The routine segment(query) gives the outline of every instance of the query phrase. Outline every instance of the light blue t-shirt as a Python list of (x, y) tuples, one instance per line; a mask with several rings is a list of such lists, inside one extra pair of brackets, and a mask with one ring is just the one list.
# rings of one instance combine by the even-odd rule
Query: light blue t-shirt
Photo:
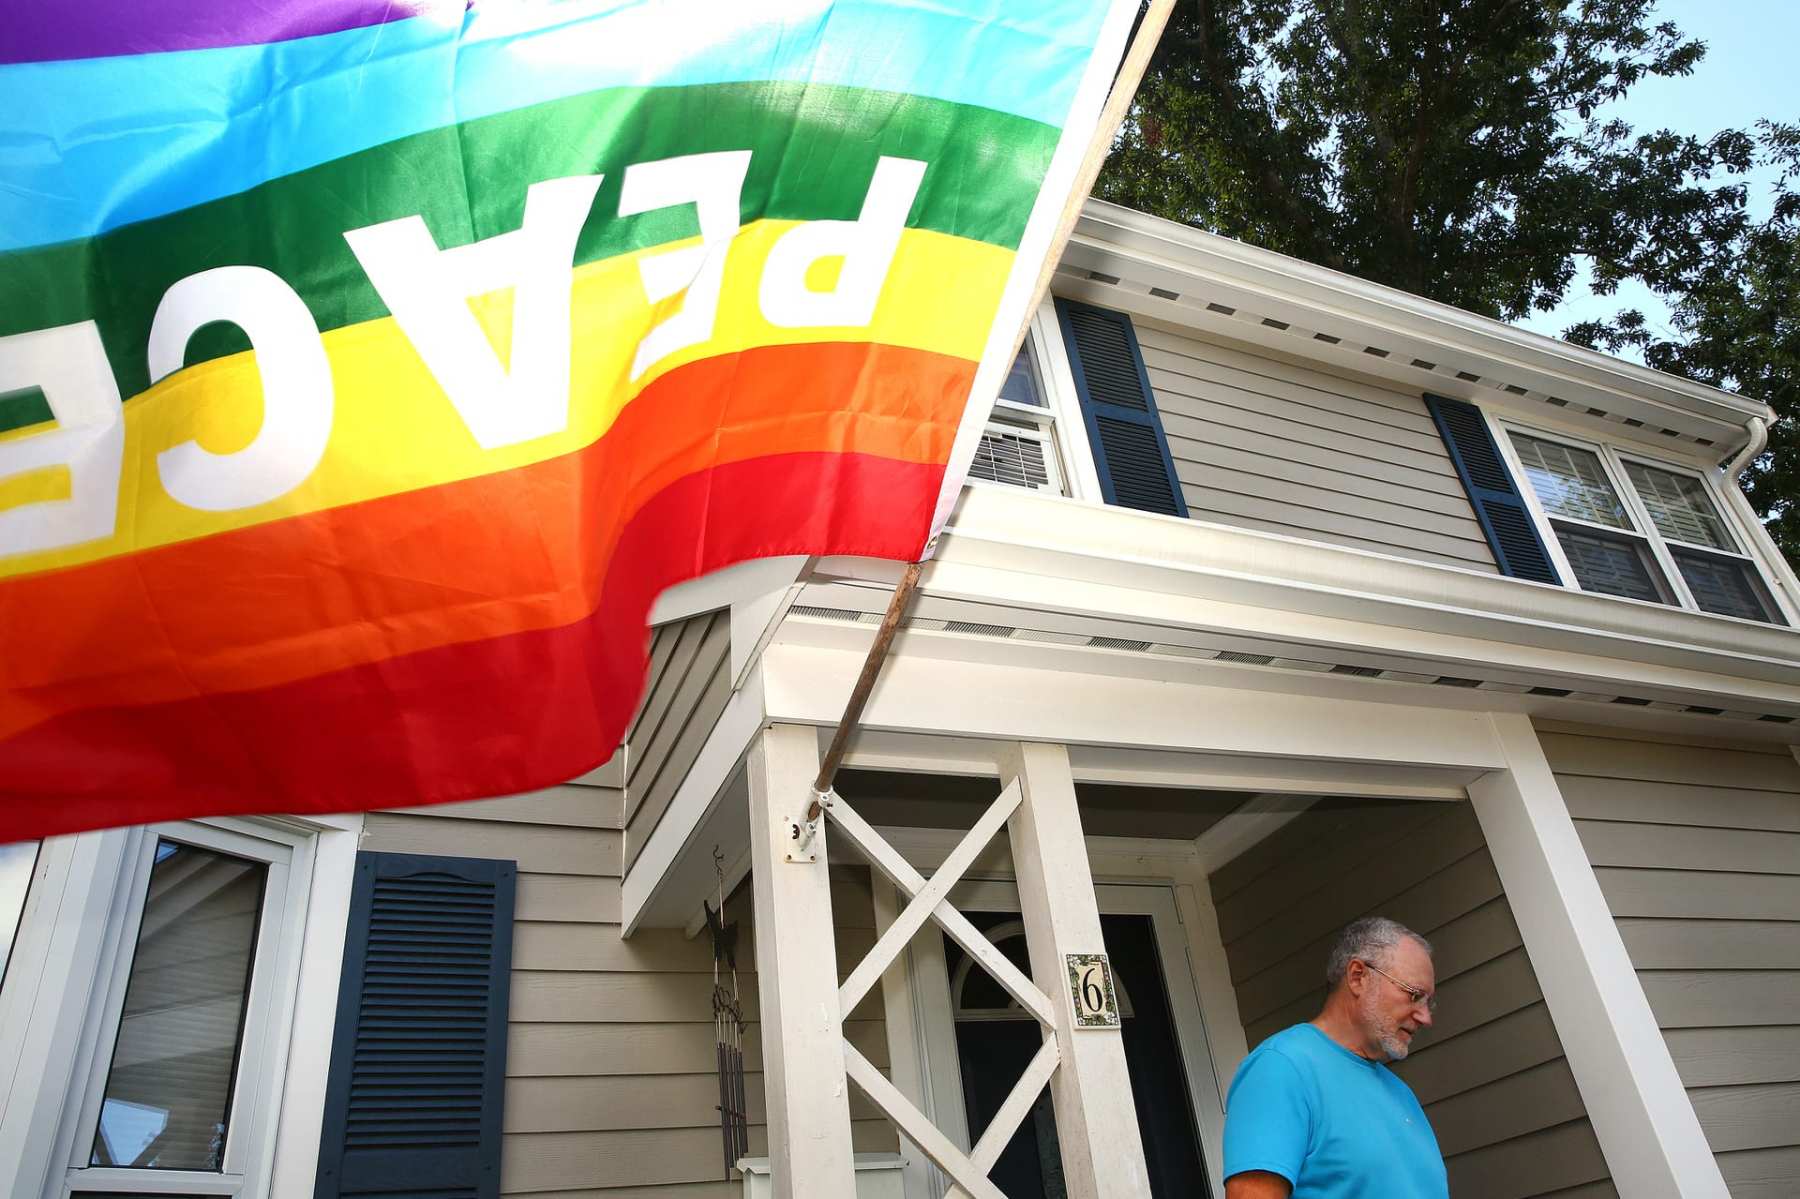
[(1292, 1199), (1448, 1199), (1446, 1172), (1434, 1133), (1411, 1088), (1384, 1066), (1355, 1055), (1311, 1024), (1298, 1024), (1266, 1039), (1240, 1065), (1229, 1091), (1224, 1136), (1224, 1176), (1261, 1170), (1282, 1176), (1292, 1184)]

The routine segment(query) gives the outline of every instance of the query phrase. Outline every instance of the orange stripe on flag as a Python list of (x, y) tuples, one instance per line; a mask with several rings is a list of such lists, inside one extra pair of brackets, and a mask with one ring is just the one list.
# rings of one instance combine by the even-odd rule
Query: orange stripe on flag
[(522, 468), (260, 525), (124, 557), (0, 583), (0, 623), (9, 629), (10, 653), (0, 665), (0, 739), (61, 714), (89, 707), (158, 703), (268, 687), (437, 647), (570, 624), (594, 612), (618, 533), (650, 498), (686, 476), (713, 466), (787, 453), (828, 452), (932, 465), (944, 462), (974, 375), (973, 362), (867, 342), (759, 348), (697, 362), (665, 375), (628, 406), (604, 438), (581, 451)]

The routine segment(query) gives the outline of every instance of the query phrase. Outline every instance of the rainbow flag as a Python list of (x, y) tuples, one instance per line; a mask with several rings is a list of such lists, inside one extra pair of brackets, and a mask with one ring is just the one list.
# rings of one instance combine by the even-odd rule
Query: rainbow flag
[(521, 792), (568, 779), (610, 756), (644, 686), (649, 606), (665, 587), (757, 555), (828, 554), (917, 559), (948, 514), (1137, 6), (1133, 0), (733, 0), (729, 2), (395, 3), (390, 0), (21, 0), (0, 28), (0, 840), (201, 813), (342, 811)]

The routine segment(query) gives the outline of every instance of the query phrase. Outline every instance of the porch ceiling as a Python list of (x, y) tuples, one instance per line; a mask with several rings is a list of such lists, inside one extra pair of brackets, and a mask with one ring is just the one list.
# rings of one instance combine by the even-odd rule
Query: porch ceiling
[[(1260, 793), (1254, 791), (1204, 790), (1077, 781), (1076, 792), (1084, 833), (1095, 836), (1172, 838), (1192, 841)], [(857, 769), (840, 773), (836, 789), (873, 825), (968, 829), (992, 801), (999, 791), (998, 779), (905, 773)]]

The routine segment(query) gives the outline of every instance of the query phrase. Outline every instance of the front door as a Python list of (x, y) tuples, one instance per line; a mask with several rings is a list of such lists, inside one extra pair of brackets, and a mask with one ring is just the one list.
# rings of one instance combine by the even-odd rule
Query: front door
[[(1102, 933), (1113, 968), (1134, 1106), (1143, 1143), (1152, 1196), (1158, 1199), (1200, 1199), (1210, 1194), (1181, 1037), (1170, 993), (1155, 921), (1151, 913), (1102, 913)], [(950, 942), (946, 948), (959, 1069), (970, 1138), (978, 1139), (1040, 1045), (1040, 1027), (983, 971)], [(1053, 1108), (1047, 1088), (996, 1164), (990, 1176), (1008, 1199), (1064, 1199)], [(977, 910), (967, 913), (1003, 953), (1029, 973), (1022, 921), (1015, 912)]]

